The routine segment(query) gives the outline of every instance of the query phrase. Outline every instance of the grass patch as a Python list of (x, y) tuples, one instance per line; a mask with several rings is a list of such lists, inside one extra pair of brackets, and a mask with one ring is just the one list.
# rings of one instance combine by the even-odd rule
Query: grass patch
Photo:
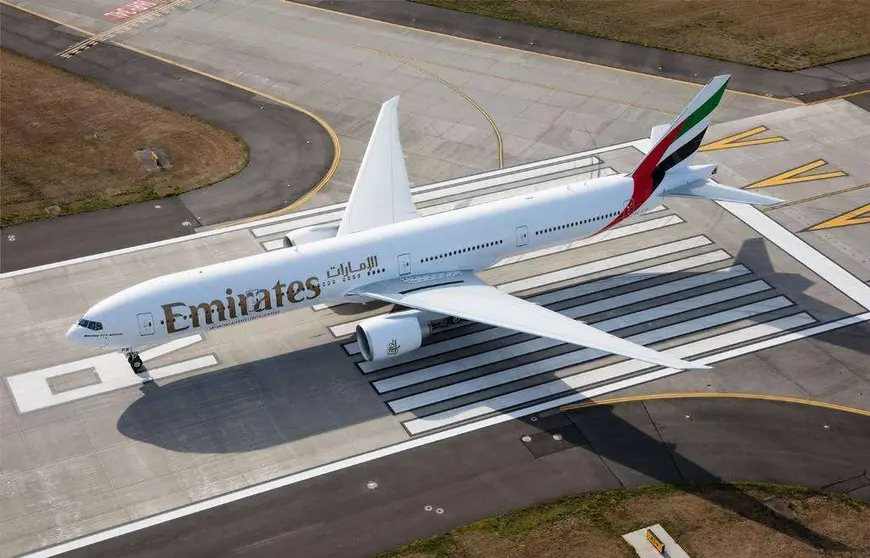
[(870, 0), (827, 0), (821, 3), (802, 0), (660, 0), (653, 2), (629, 0), (412, 0), (418, 2), (466, 12), (588, 35), (774, 69), (791, 71), (870, 54)]
[[(635, 556), (633, 550), (620, 535), (659, 522), (692, 557), (718, 556), (743, 557), (804, 557), (831, 556), (855, 558), (870, 554), (870, 505), (844, 496), (822, 493), (808, 488), (752, 483), (734, 484), (674, 486), (660, 485), (577, 495), (480, 521), (384, 554), (380, 558), (471, 558), (570, 557), (593, 556), (605, 558)], [(791, 518), (773, 511), (765, 502), (773, 502), (790, 514)], [(813, 544), (807, 533), (819, 535)]]
[[(242, 139), (199, 120), (118, 92), (70, 73), (2, 49), (0, 53), (0, 153), (0, 227), (49, 218), (46, 208), (56, 206), (61, 210), (53, 214), (66, 215), (163, 198), (217, 182), (240, 171), (249, 161), (248, 147)], [(134, 153), (142, 148), (160, 148), (167, 154), (171, 167), (161, 171), (146, 172)]]

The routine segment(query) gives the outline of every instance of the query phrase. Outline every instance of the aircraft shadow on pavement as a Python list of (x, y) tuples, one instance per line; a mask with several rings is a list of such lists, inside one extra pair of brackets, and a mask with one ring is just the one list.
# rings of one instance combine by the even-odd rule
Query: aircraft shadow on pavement
[[(540, 430), (529, 442), (521, 441), (536, 459), (562, 450), (587, 451), (596, 453), (620, 487), (663, 484), (676, 486), (717, 506), (818, 549), (840, 551), (851, 549), (842, 543), (810, 529), (784, 514), (775, 501), (766, 504), (728, 481), (749, 480), (801, 484), (798, 478), (813, 468), (825, 467), (829, 462), (822, 458), (796, 472), (789, 471), (791, 463), (782, 463), (804, 439), (797, 432), (779, 448), (780, 440), (765, 439), (765, 434), (747, 429), (745, 438), (731, 432), (727, 441), (720, 446), (715, 439), (698, 438), (698, 433), (715, 434), (716, 426), (702, 426), (693, 432), (692, 418), (687, 418), (685, 428), (668, 420), (664, 425), (655, 423), (645, 401), (627, 404), (603, 405), (562, 412), (558, 411), (539, 417), (524, 417), (522, 421)], [(717, 474), (689, 458), (686, 454), (701, 451), (703, 458), (722, 474)], [(693, 407), (689, 400), (680, 400), (676, 403), (667, 401), (651, 403), (657, 405)], [(712, 410), (703, 418), (716, 422), (716, 410)], [(749, 406), (766, 402), (738, 401), (737, 405)], [(770, 479), (766, 474), (776, 468), (778, 479)], [(745, 444), (745, 449), (735, 451), (734, 442)], [(834, 448), (817, 447), (812, 449), (823, 453)], [(854, 466), (857, 471), (863, 462), (858, 459)], [(678, 444), (667, 441), (672, 438), (685, 442)], [(826, 471), (826, 475), (834, 475), (835, 471)], [(819, 486), (817, 477), (812, 485)], [(562, 438), (556, 442), (554, 434)], [(677, 445), (686, 446), (685, 452)]]

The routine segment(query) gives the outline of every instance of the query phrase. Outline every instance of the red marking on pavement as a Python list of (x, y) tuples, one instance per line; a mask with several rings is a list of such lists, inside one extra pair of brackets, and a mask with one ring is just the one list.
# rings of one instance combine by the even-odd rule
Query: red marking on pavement
[(128, 19), (131, 17), (147, 11), (159, 5), (158, 3), (147, 0), (133, 0), (115, 9), (103, 14), (106, 17), (117, 21)]

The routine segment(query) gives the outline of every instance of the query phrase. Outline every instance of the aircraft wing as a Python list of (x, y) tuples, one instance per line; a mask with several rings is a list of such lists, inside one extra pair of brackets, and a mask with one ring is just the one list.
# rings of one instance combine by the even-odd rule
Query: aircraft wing
[(337, 234), (339, 236), (398, 222), (420, 216), (411, 198), (410, 186), (399, 136), (397, 105), (400, 99), (396, 96), (383, 104), (377, 119), (359, 170)]
[(604, 351), (671, 368), (682, 369), (706, 369), (710, 367), (678, 359), (602, 331), (582, 322), (513, 296), (485, 283), (471, 272), (457, 271), (404, 277), (370, 284), (352, 291), (353, 294), (417, 309), (455, 317)]

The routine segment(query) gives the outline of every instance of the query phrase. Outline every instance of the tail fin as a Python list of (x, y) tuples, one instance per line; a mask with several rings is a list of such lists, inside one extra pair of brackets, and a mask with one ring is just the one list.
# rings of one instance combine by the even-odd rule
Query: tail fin
[(652, 146), (644, 158), (630, 174), (635, 181), (636, 189), (646, 199), (656, 189), (663, 179), (667, 171), (686, 160), (698, 149), (711, 120), (711, 114), (722, 98), (731, 75), (715, 76), (693, 99), (683, 112), (664, 130), (658, 126), (653, 129), (651, 136)]

